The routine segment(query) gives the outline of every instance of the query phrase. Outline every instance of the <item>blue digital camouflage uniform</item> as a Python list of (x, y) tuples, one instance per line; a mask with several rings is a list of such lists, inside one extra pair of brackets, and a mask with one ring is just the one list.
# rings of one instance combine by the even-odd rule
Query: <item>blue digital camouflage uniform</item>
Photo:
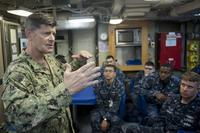
[(200, 74), (200, 64), (198, 64), (198, 65), (194, 67), (191, 71), (195, 72), (196, 73)]
[[(174, 95), (179, 94), (180, 80), (179, 78), (174, 75), (171, 75), (168, 81), (166, 82), (160, 81), (159, 76), (157, 76), (156, 82), (154, 87), (152, 88), (154, 88), (151, 93), (154, 94), (157, 92), (160, 92), (169, 97), (173, 97)], [(161, 103), (156, 103), (159, 104)]]
[(180, 79), (177, 77), (173, 75), (170, 77), (170, 79), (167, 83), (159, 82), (160, 83), (156, 85), (158, 85), (156, 89), (159, 89), (157, 90), (163, 93), (168, 96), (170, 96), (171, 93), (176, 94), (178, 94), (179, 93)]
[[(27, 54), (23, 51), (15, 61), (10, 64), (3, 78), (5, 90), (3, 93), (2, 99), (4, 104), (5, 112), (9, 123), (17, 132), (38, 133), (73, 133), (74, 131), (72, 125), (71, 115), (68, 107), (71, 101), (71, 97), (63, 82), (63, 78), (64, 68), (55, 58), (49, 55), (46, 55), (45, 58), (49, 66), (49, 69), (37, 63)], [(72, 65), (76, 65), (75, 61)]]
[(156, 81), (158, 77), (156, 72), (152, 72), (154, 73), (151, 73), (147, 76), (142, 75), (144, 76), (137, 82), (136, 83), (134, 86), (134, 93), (137, 95), (138, 94), (142, 95), (146, 97), (152, 97), (150, 96), (151, 94), (151, 90), (154, 90), (155, 84), (156, 86)]
[(164, 83), (160, 81), (159, 73), (155, 72), (145, 77), (144, 76), (144, 72), (142, 75), (141, 71), (137, 76), (137, 77), (134, 84), (134, 90), (131, 96), (132, 96), (133, 105), (132, 109), (132, 113), (130, 112), (125, 112), (130, 114), (129, 115), (125, 117), (129, 119), (128, 121), (129, 121), (146, 124), (148, 121), (148, 125), (149, 124), (148, 120), (158, 116), (159, 115), (159, 111), (162, 105), (162, 103), (160, 103), (156, 100), (155, 93), (160, 92), (170, 97), (174, 95), (179, 93), (179, 90), (180, 80), (176, 78), (173, 76), (172, 75), (167, 83)]
[(153, 88), (155, 83), (156, 77), (157, 76), (153, 73), (149, 74), (148, 76), (144, 76), (144, 72), (142, 71), (140, 72), (138, 72), (134, 78), (134, 87), (131, 93), (132, 105), (129, 105), (128, 109), (127, 107), (126, 117), (124, 118), (128, 121), (134, 122), (141, 123), (143, 119), (147, 114), (145, 97), (148, 96), (149, 96), (149, 90), (150, 92)]
[(167, 100), (168, 101), (164, 103), (161, 110), (161, 115), (165, 120), (165, 130), (173, 133), (177, 133), (178, 130), (191, 131), (195, 132), (198, 130), (200, 133), (200, 97), (198, 96), (192, 101), (188, 104), (182, 104), (181, 102), (181, 98), (179, 95), (177, 96)]
[(188, 104), (182, 104), (181, 102), (181, 98), (178, 94), (177, 96), (173, 97), (172, 98), (167, 100), (163, 105), (161, 111), (161, 115), (152, 119), (153, 126), (152, 124), (151, 128), (150, 126), (145, 126), (134, 123), (132, 123), (124, 124), (122, 127), (124, 133), (200, 133), (200, 98), (197, 94), (197, 96), (193, 101)]
[[(155, 103), (156, 101), (154, 96), (156, 92), (160, 92), (168, 96), (175, 94), (178, 94), (179, 92), (180, 79), (174, 76), (175, 75), (170, 76), (169, 80), (166, 82), (165, 83), (160, 80), (160, 77), (158, 72), (154, 72), (156, 73), (152, 73), (151, 76), (150, 76), (143, 80), (143, 82), (147, 82), (142, 86), (144, 86), (143, 88), (145, 89), (143, 93), (145, 94), (147, 101)], [(149, 88), (148, 91), (144, 88)], [(149, 80), (150, 79), (152, 80)]]
[(100, 128), (100, 124), (104, 116), (109, 122), (111, 127), (108, 131), (107, 133), (119, 133), (122, 122), (120, 118), (118, 116), (118, 112), (120, 105), (120, 100), (122, 96), (125, 93), (124, 86), (118, 79), (115, 79), (110, 87), (105, 80), (96, 85), (95, 88), (94, 92), (96, 96), (97, 101), (96, 108), (92, 111), (91, 116), (91, 124), (93, 131), (93, 133), (101, 133)]
[(151, 90), (148, 90), (145, 96), (145, 98), (147, 102), (148, 107), (147, 108), (148, 116), (153, 117), (157, 116), (158, 114), (159, 116), (159, 112), (161, 107), (163, 103), (157, 101), (155, 95), (155, 94), (159, 92), (162, 93), (168, 97), (173, 97), (175, 95), (179, 94), (180, 79), (174, 76), (175, 75), (170, 76), (169, 80), (166, 82), (161, 81), (158, 73), (155, 73), (155, 82), (152, 87)]

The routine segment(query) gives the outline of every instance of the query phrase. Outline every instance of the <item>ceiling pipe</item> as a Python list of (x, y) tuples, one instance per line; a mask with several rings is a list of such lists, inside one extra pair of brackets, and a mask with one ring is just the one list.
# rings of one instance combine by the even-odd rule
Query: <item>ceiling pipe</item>
[(174, 5), (184, 3), (188, 1), (192, 1), (190, 0), (160, 0), (158, 3), (153, 6), (154, 7), (161, 7), (168, 6), (172, 4)]
[(150, 8), (151, 6), (151, 4), (149, 3), (138, 4), (134, 4), (130, 3), (131, 4), (127, 3), (126, 6), (126, 8)]
[(134, 8), (130, 9), (125, 9), (124, 12), (149, 12), (150, 10), (150, 8)]
[(122, 15), (125, 17), (133, 16), (132, 17), (138, 16), (136, 17), (140, 16), (144, 16), (146, 14), (143, 12), (130, 12), (128, 13), (129, 12), (125, 13)]
[(118, 15), (122, 12), (121, 11), (125, 4), (125, 0), (114, 0), (112, 8), (112, 16), (120, 16)]
[(170, 12), (172, 16), (177, 16), (181, 14), (183, 14), (196, 9), (200, 9), (200, 7), (199, 0), (195, 0), (192, 2), (188, 3), (184, 5), (183, 5), (173, 8), (171, 12)]
[(160, 0), (158, 3), (153, 6), (154, 7), (161, 7), (172, 4), (176, 1), (179, 1), (177, 0)]

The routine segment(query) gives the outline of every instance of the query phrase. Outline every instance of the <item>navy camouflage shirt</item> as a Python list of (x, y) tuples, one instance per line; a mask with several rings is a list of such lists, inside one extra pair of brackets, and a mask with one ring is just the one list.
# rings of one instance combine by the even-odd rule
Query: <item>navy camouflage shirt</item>
[[(114, 79), (113, 83), (110, 85), (107, 84), (105, 80), (104, 80), (95, 86), (95, 88), (94, 92), (96, 96), (97, 102), (96, 107), (93, 111), (91, 115), (91, 119), (92, 127), (93, 131), (100, 131), (100, 125), (104, 117), (105, 118), (109, 121), (109, 122), (111, 126), (110, 129), (109, 133), (112, 132), (112, 133), (116, 133), (122, 121), (121, 120), (118, 116), (117, 114), (119, 110), (121, 97), (124, 95), (125, 91), (124, 84), (120, 81), (118, 79)], [(115, 131), (112, 131), (113, 130)]]
[(108, 85), (105, 80), (104, 80), (95, 86), (95, 88), (94, 92), (96, 96), (97, 102), (97, 108), (101, 108), (102, 109), (110, 112), (114, 112), (116, 113), (118, 111), (120, 103), (121, 96), (124, 95), (125, 91), (124, 84), (123, 86), (122, 82), (117, 79), (114, 79), (112, 85)]
[(177, 96), (170, 99), (164, 103), (162, 108), (161, 111), (161, 117), (162, 115), (165, 119), (166, 131), (176, 131), (180, 130), (189, 131), (195, 131), (199, 130), (200, 132), (200, 97), (198, 96), (191, 102), (189, 104), (185, 104), (181, 103), (181, 97), (179, 96)]
[(149, 91), (147, 97), (148, 95), (148, 99), (152, 100), (150, 101), (154, 103), (154, 102), (158, 103), (155, 101), (155, 97), (154, 95), (158, 92), (162, 93), (168, 97), (171, 97), (177, 94), (179, 94), (180, 79), (175, 76), (174, 75), (170, 76), (169, 80), (166, 82), (161, 81), (158, 73), (154, 73), (156, 74), (155, 77), (155, 83), (153, 85), (151, 90)]

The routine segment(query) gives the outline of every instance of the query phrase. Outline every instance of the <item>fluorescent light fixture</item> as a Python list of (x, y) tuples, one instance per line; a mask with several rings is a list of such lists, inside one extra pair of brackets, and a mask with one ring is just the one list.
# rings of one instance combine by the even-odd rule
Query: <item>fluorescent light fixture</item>
[(95, 22), (95, 19), (92, 17), (73, 17), (69, 18), (68, 22), (71, 23), (84, 23)]
[(111, 18), (109, 22), (111, 24), (120, 24), (123, 20), (120, 18)]
[(87, 29), (94, 28), (96, 24), (95, 22), (81, 23), (72, 23), (67, 20), (57, 20), (57, 24), (56, 29), (59, 30), (63, 30), (67, 29), (65, 30), (74, 29)]
[(58, 21), (57, 22), (58, 24), (57, 29), (74, 29), (81, 28), (83, 29), (87, 27), (91, 27), (95, 26), (96, 22), (95, 24), (95, 20), (94, 17), (90, 16), (80, 16), (82, 17), (78, 16), (71, 16), (73, 17), (69, 17), (68, 20)]
[(27, 17), (33, 13), (22, 9), (17, 9), (15, 10), (9, 10), (7, 11), (8, 13), (20, 16)]

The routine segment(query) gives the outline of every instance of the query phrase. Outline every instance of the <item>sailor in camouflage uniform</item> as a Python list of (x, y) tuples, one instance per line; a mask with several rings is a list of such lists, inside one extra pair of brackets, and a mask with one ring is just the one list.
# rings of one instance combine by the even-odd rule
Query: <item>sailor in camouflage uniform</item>
[(163, 105), (162, 109), (161, 114), (165, 119), (165, 130), (170, 132), (171, 133), (175, 133), (179, 130), (187, 131), (191, 133), (196, 132), (200, 133), (200, 97), (198, 94), (199, 89), (200, 85), (200, 76), (197, 74), (193, 72), (187, 72), (182, 75), (182, 78), (180, 88), (180, 97), (179, 95), (170, 99)]
[[(120, 69), (116, 66), (116, 62), (113, 56), (112, 55), (108, 55), (106, 58), (105, 64), (104, 65), (108, 64), (113, 65), (115, 65), (116, 67), (116, 76), (122, 83), (126, 84), (126, 81), (127, 83), (129, 79), (128, 78)], [(104, 66), (102, 66), (100, 72), (101, 70), (101, 78), (103, 78)]]
[(116, 67), (113, 65), (106, 65), (104, 71), (104, 80), (95, 86), (94, 94), (95, 93), (96, 94), (97, 102), (96, 108), (92, 111), (91, 116), (91, 124), (93, 133), (119, 133), (121, 132), (121, 128), (122, 121), (118, 116), (118, 112), (120, 105), (120, 101), (122, 96), (125, 93), (124, 86), (116, 77)]
[(167, 100), (165, 99), (172, 97), (177, 94), (179, 94), (180, 79), (177, 76), (173, 75), (173, 69), (171, 65), (169, 64), (166, 64), (162, 65), (160, 69), (158, 78), (160, 79), (156, 79), (156, 84), (155, 84), (153, 92), (153, 96), (155, 96), (155, 101), (156, 99), (157, 105), (159, 105), (161, 107), (163, 102)]
[[(146, 125), (151, 125), (153, 124), (151, 120), (152, 119), (153, 119), (159, 115), (159, 111), (162, 105), (162, 104), (167, 98), (179, 93), (178, 88), (179, 90), (179, 84), (180, 80), (178, 79), (172, 74), (173, 72), (172, 68), (170, 64), (165, 64), (161, 66), (159, 73), (157, 72), (153, 72), (147, 76), (138, 81), (134, 87), (133, 101), (137, 101), (133, 103), (135, 103), (137, 108), (133, 110), (133, 114), (138, 114), (133, 118), (132, 122), (138, 122)], [(139, 110), (139, 112), (136, 111)]]
[(180, 88), (180, 95), (177, 95), (167, 100), (163, 105), (161, 111), (161, 115), (153, 120), (153, 125), (152, 127), (144, 126), (132, 123), (128, 124), (122, 126), (125, 133), (177, 133), (200, 133), (200, 97), (198, 94), (200, 83), (200, 76), (197, 74), (193, 72), (187, 72), (182, 75), (182, 76)]
[(144, 97), (148, 91), (149, 89), (150, 91), (153, 86), (153, 85), (155, 82), (155, 67), (153, 62), (149, 61), (147, 61), (144, 66), (144, 71), (139, 71), (141, 72), (136, 73), (136, 75), (133, 79), (134, 83), (134, 87), (131, 89), (133, 89), (131, 92), (131, 102), (127, 103), (127, 106), (125, 120), (127, 121), (134, 122), (138, 122), (138, 123), (142, 122), (143, 116), (144, 118), (147, 114), (148, 113), (144, 110), (145, 108), (146, 107), (142, 107), (142, 103), (139, 102), (142, 100), (144, 100)]
[[(70, 112), (68, 107), (71, 101), (71, 95), (78, 92), (88, 85), (93, 85), (99, 81), (93, 79), (98, 77), (101, 74), (96, 72), (100, 69), (95, 67), (94, 63), (90, 63), (85, 65), (76, 71), (70, 72), (70, 65), (68, 65), (68, 69), (65, 70), (64, 66), (60, 63), (50, 54), (53, 50), (55, 39), (55, 22), (53, 18), (44, 14), (39, 13), (30, 15), (27, 20), (25, 32), (28, 39), (28, 44), (27, 49), (20, 54), (18, 58), (9, 65), (3, 79), (5, 90), (4, 90), (2, 98), (7, 118), (7, 122), (10, 127), (8, 128), (20, 133), (24, 132), (29, 133), (74, 133)], [(77, 63), (81, 60), (89, 58), (91, 55), (87, 51), (83, 51), (77, 55), (77, 60), (71, 64), (74, 69), (77, 69), (80, 65)]]

